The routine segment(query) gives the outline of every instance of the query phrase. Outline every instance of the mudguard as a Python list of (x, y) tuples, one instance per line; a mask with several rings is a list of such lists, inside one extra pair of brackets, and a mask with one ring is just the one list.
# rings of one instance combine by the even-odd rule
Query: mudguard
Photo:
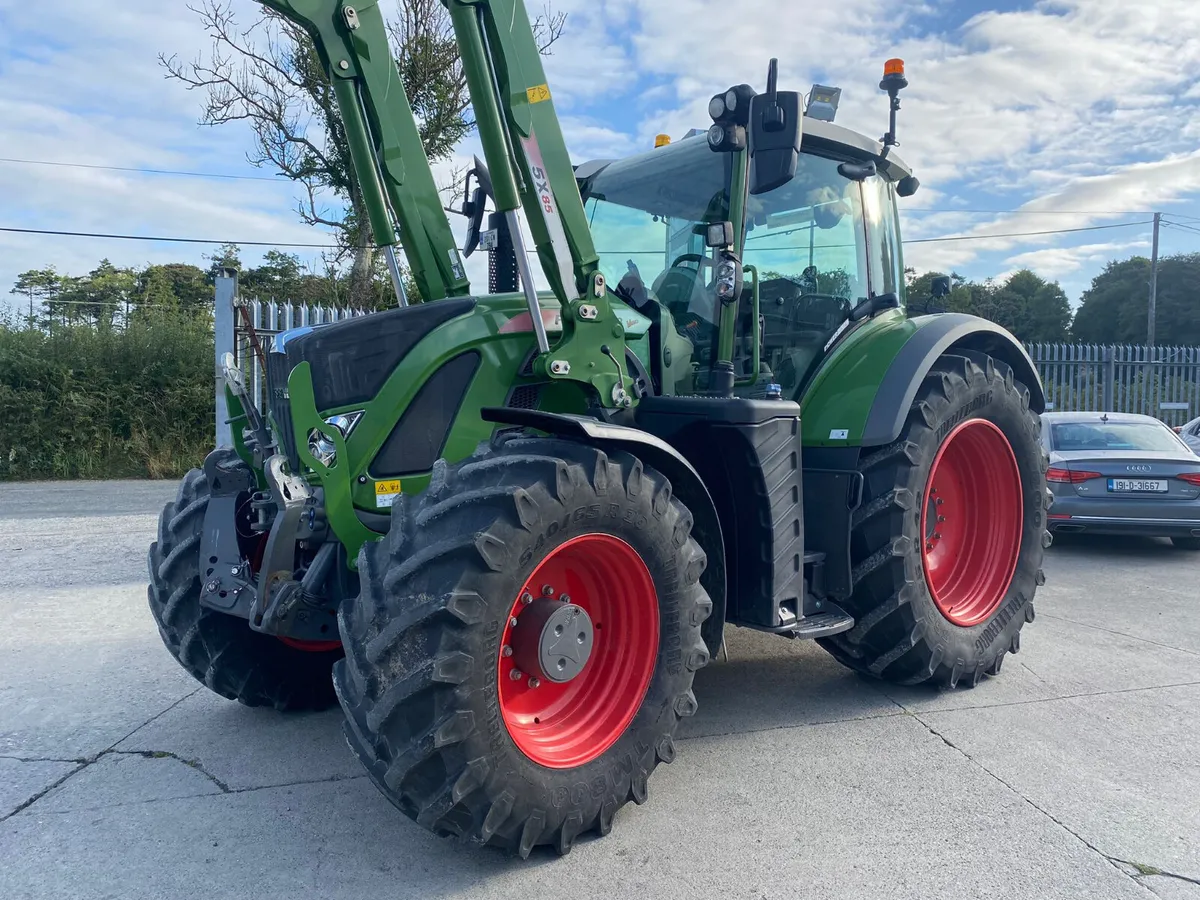
[(623, 450), (636, 456), (665, 475), (670, 481), (672, 492), (687, 506), (693, 517), (693, 534), (707, 555), (707, 566), (700, 580), (713, 602), (713, 611), (703, 625), (702, 634), (711, 657), (715, 658), (721, 646), (726, 614), (726, 581), (723, 534), (716, 506), (702, 479), (690, 463), (671, 445), (654, 435), (636, 428), (608, 423), (586, 416), (561, 414), (506, 407), (490, 407), (481, 409), (480, 416), (485, 421), (502, 425), (527, 427), (560, 437), (584, 441), (597, 447)]
[(986, 353), (1010, 365), (1015, 377), (1030, 390), (1029, 407), (1040, 414), (1045, 409), (1045, 396), (1039, 375), (1027, 351), (1008, 330), (983, 318), (965, 314), (947, 313), (907, 318), (902, 310), (888, 312), (844, 337), (820, 367), (803, 394), (804, 445), (815, 447), (860, 447), (884, 445), (897, 438), (919, 386), (938, 358), (957, 349)]

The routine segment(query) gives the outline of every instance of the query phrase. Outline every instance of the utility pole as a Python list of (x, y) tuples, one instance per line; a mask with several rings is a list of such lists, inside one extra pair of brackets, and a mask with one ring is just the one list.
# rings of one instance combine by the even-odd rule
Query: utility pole
[(1153, 221), (1152, 262), (1148, 316), (1148, 335), (1147, 342), (1149, 347), (1153, 348), (1155, 344), (1155, 330), (1157, 285), (1160, 229), (1161, 219), (1161, 213), (1155, 212)]

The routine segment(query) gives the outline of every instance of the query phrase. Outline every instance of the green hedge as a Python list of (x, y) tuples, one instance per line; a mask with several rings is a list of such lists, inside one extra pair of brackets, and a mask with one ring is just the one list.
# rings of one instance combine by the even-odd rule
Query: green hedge
[(214, 345), (210, 322), (175, 315), (131, 322), (126, 329), (98, 329), (89, 326), (55, 327), (51, 330), (0, 328), (0, 480), (51, 479), (172, 478), (199, 464), (213, 443), (214, 401)]

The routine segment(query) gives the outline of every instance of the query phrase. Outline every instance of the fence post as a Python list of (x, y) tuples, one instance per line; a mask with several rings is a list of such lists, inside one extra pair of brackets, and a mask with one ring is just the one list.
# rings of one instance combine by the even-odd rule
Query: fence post
[(1103, 347), (1102, 357), (1104, 365), (1103, 386), (1103, 400), (1105, 412), (1115, 412), (1115, 358), (1114, 349), (1110, 344)]
[(223, 268), (215, 279), (214, 300), (215, 378), (215, 447), (232, 446), (232, 432), (228, 420), (230, 416), (225, 397), (222, 360), (225, 353), (236, 353), (234, 304), (237, 294), (237, 273), (235, 269)]

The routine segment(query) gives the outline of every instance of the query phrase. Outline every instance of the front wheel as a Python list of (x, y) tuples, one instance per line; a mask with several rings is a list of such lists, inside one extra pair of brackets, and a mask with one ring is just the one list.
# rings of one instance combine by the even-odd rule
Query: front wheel
[(960, 682), (973, 686), (986, 674), (999, 674), (1006, 652), (1018, 652), (1022, 625), (1034, 619), (1033, 595), (1044, 579), (1041, 567), (1048, 536), (1045, 530), (1049, 496), (1045, 482), (1047, 458), (1040, 441), (1039, 417), (1029, 409), (1029, 393), (1005, 363), (983, 354), (948, 355), (939, 360), (921, 385), (900, 438), (889, 446), (865, 451), (860, 467), (864, 480), (864, 499), (854, 518), (851, 542), (854, 590), (845, 608), (857, 619), (854, 629), (821, 642), (842, 664), (870, 675), (905, 684), (930, 682), (955, 688)]
[[(210, 575), (215, 558), (205, 563), (202, 577), (201, 544), (210, 491), (203, 469), (192, 469), (182, 480), (175, 500), (164, 507), (159, 520), (157, 537), (148, 553), (148, 604), (166, 648), (187, 672), (212, 691), (250, 707), (271, 706), (282, 711), (324, 710), (336, 703), (330, 674), (333, 663), (342, 655), (337, 644), (287, 641), (252, 631), (247, 621), (200, 605), (203, 577)], [(226, 466), (243, 465), (230, 448), (214, 450)]]
[(525, 857), (540, 843), (565, 854), (582, 831), (608, 832), (619, 807), (647, 800), (647, 780), (657, 765), (675, 758), (673, 739), (680, 717), (694, 715), (693, 674), (709, 660), (700, 628), (713, 606), (699, 580), (707, 559), (690, 533), (692, 520), (664, 477), (625, 452), (608, 455), (587, 445), (545, 438), (511, 437), (452, 467), (439, 463), (427, 492), (395, 505), (387, 539), (364, 546), (359, 563), (361, 594), (343, 605), (338, 622), (348, 657), (334, 668), (334, 682), (346, 716), (346, 738), (378, 787), (402, 812), (433, 832), (500, 846)]

